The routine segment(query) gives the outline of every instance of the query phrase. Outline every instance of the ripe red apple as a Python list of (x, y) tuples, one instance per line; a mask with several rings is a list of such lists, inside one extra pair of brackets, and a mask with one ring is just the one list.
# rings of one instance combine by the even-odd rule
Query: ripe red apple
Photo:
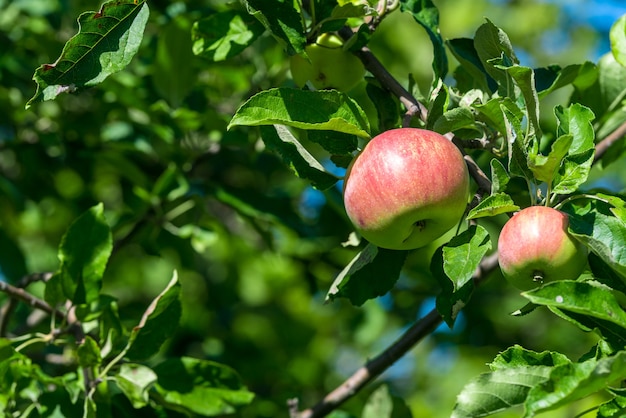
[(552, 208), (543, 206), (531, 206), (516, 213), (504, 226), (500, 234), (498, 245), (500, 267), (505, 278), (515, 286), (522, 290), (528, 290), (538, 286), (543, 283), (558, 280), (574, 280), (581, 274), (587, 264), (587, 252), (586, 247), (574, 239), (568, 232), (569, 219), (567, 214)]
[(469, 174), (462, 154), (447, 138), (435, 132), (414, 128), (400, 128), (387, 131), (373, 138), (349, 166), (344, 185), (344, 201), (347, 214), (357, 230), (365, 239), (382, 248), (404, 250), (423, 247), (453, 228), (461, 219), (465, 211), (469, 196)]
[(318, 37), (315, 43), (306, 46), (305, 50), (308, 58), (298, 55), (291, 56), (290, 61), (292, 76), (296, 84), (301, 87), (309, 80), (316, 89), (328, 89), (332, 88), (346, 92), (355, 87), (365, 74), (365, 69), (361, 61), (351, 53), (343, 49), (343, 41), (339, 36), (329, 33), (324, 33)]

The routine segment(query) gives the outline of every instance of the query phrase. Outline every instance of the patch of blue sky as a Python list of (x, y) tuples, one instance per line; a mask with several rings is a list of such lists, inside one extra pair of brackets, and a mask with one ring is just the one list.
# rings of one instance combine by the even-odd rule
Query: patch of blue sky
[[(544, 0), (545, 2), (558, 5), (561, 9), (563, 14), (563, 22), (568, 30), (574, 29), (579, 26), (587, 26), (591, 28), (600, 35), (597, 43), (590, 59), (596, 60), (601, 56), (610, 51), (610, 46), (608, 34), (612, 26), (616, 20), (626, 13), (626, 2), (623, 0)], [(561, 51), (571, 46), (571, 41), (564, 30), (557, 30), (547, 33), (544, 37), (543, 44), (548, 51)]]
[[(323, 192), (312, 187), (313, 186), (308, 186), (301, 195), (299, 203), (299, 210), (303, 217), (314, 220), (318, 217), (322, 207), (326, 204), (326, 198)], [(344, 177), (346, 170), (345, 168), (337, 167), (330, 159), (326, 159), (320, 162), (326, 171), (342, 179)], [(334, 186), (337, 190), (342, 191), (343, 187), (343, 180), (339, 180)]]

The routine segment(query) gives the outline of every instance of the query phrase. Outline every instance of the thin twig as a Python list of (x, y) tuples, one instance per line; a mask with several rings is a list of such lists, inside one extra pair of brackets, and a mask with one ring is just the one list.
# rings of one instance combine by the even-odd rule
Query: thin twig
[[(413, 95), (404, 88), (388, 71), (366, 45), (358, 51), (354, 53), (363, 63), (365, 67), (381, 84), (384, 87), (397, 97), (406, 109), (405, 119), (405, 123), (414, 116), (418, 116), (424, 123), (427, 118), (427, 109), (413, 97)], [(348, 39), (354, 35), (352, 31), (349, 27), (344, 27), (338, 32), (344, 39)]]
[(600, 160), (604, 156), (609, 147), (626, 135), (626, 120), (618, 128), (608, 135), (600, 142), (596, 145), (596, 149), (593, 162), (594, 164)]
[[(409, 328), (403, 335), (384, 351), (357, 370), (339, 386), (324, 397), (317, 405), (297, 413), (298, 402), (295, 398), (288, 401), (291, 418), (318, 418), (326, 415), (344, 403), (370, 382), (379, 376), (418, 343), (432, 332), (442, 322), (442, 318), (435, 308)], [(493, 253), (482, 260), (473, 277), (476, 287), (484, 281), (488, 274), (498, 266), (498, 258), (497, 253)]]
[(38, 298), (27, 292), (25, 290), (2, 281), (0, 281), (0, 291), (8, 294), (12, 298), (20, 300), (51, 315), (53, 315), (62, 320), (65, 316), (64, 313), (54, 308), (43, 300)]

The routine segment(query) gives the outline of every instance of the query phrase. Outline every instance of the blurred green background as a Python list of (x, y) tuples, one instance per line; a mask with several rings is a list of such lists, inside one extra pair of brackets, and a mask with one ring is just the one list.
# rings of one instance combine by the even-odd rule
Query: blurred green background
[[(140, 51), (126, 70), (112, 76), (99, 87), (23, 109), (36, 90), (31, 76), (39, 65), (56, 61), (66, 41), (75, 33), (78, 14), (99, 8), (99, 2), (80, 0), (0, 0), (0, 279), (15, 283), (26, 273), (54, 271), (58, 264), (56, 249), (69, 223), (86, 209), (101, 201), (114, 232), (115, 249), (106, 273), (103, 290), (119, 299), (122, 318), (132, 325), (177, 269), (183, 286), (183, 319), (177, 335), (158, 356), (185, 355), (216, 360), (234, 367), (257, 398), (239, 414), (243, 417), (287, 417), (286, 399), (298, 397), (302, 408), (312, 405), (365, 362), (389, 345), (404, 329), (432, 308), (439, 287), (428, 271), (432, 248), (411, 253), (401, 280), (390, 294), (357, 308), (342, 300), (324, 305), (325, 294), (336, 275), (357, 251), (340, 245), (352, 231), (343, 213), (339, 189), (319, 193), (297, 178), (262, 143), (253, 129), (225, 129), (236, 108), (252, 93), (275, 86), (292, 86), (285, 52), (267, 35), (234, 59), (213, 64), (191, 55), (189, 31), (193, 21), (229, 6), (227, 1), (150, 1), (151, 16)], [(509, 315), (525, 303), (496, 273), (475, 295), (452, 331), (442, 326), (344, 408), (358, 417), (365, 399), (380, 382), (388, 382), (392, 392), (405, 398), (415, 417), (448, 417), (457, 394), (469, 379), (482, 372), (497, 353), (516, 343), (530, 349), (560, 351), (575, 359), (591, 348), (596, 339), (541, 309), (523, 318)], [(535, 1), (437, 0), (443, 38), (470, 37), (486, 17), (507, 32), (523, 65), (570, 64), (596, 60), (608, 50), (608, 28), (626, 9), (621, 1)], [(414, 76), (421, 93), (427, 95), (431, 79), (432, 48), (423, 30), (408, 16), (396, 13), (383, 23), (369, 46), (389, 70), (405, 85)], [(593, 180), (620, 192), (625, 186), (626, 173), (615, 163), (609, 177), (597, 172)], [(544, 416), (568, 418), (594, 404), (593, 399)], [(562, 90), (545, 101), (543, 112), (550, 117), (553, 104), (566, 102), (571, 91)], [(14, 328), (25, 321), (31, 310), (21, 305), (10, 324)], [(362, 85), (352, 93), (364, 108), (371, 110)], [(504, 219), (496, 219), (491, 229), (495, 234)]]

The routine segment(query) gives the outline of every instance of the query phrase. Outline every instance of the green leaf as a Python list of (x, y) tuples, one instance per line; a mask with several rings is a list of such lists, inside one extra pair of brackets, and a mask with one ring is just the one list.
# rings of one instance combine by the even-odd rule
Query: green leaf
[(430, 99), (428, 103), (428, 113), (427, 128), (432, 130), (435, 122), (441, 118), (448, 109), (450, 101), (450, 96), (448, 86), (440, 79), (436, 81), (430, 93)]
[(430, 268), (433, 275), (439, 282), (443, 291), (436, 297), (436, 308), (450, 328), (454, 325), (455, 320), (462, 308), (466, 306), (473, 292), (474, 288), (472, 277), (482, 258), (491, 247), (491, 241), (488, 233), (482, 226), (472, 225), (469, 229), (454, 238), (448, 243), (438, 249), (432, 257)]
[(473, 278), (472, 277), (483, 257), (492, 247), (491, 241), (488, 231), (480, 225), (471, 225), (467, 230), (452, 238), (448, 243), (443, 246), (443, 268), (446, 275), (453, 282), (453, 290), (457, 291)]
[(446, 43), (449, 49), (462, 66), (471, 76), (477, 87), (484, 91), (494, 92), (497, 88), (493, 79), (486, 71), (479, 57), (474, 44), (474, 40), (469, 38), (458, 38), (449, 40)]
[(552, 369), (548, 379), (543, 383), (532, 388), (525, 403), (526, 412), (525, 417), (531, 417), (538, 413), (554, 409), (585, 397), (605, 389), (615, 382), (626, 378), (626, 351), (622, 351), (613, 356), (598, 360), (592, 359), (579, 363), (573, 363), (561, 365)]
[(514, 66), (498, 67), (504, 69), (512, 78), (521, 91), (524, 98), (526, 110), (526, 114), (530, 122), (530, 125), (533, 129), (529, 132), (534, 134), (537, 138), (541, 138), (541, 128), (539, 120), (540, 114), (539, 100), (537, 92), (535, 88), (535, 80), (534, 71), (530, 68), (517, 65), (512, 65)]
[(187, 357), (167, 359), (155, 367), (154, 371), (158, 377), (155, 387), (158, 396), (156, 401), (164, 406), (184, 413), (188, 415), (195, 414), (203, 416), (220, 416), (236, 412), (237, 408), (248, 404), (253, 400), (254, 394), (248, 391), (235, 371), (229, 367), (215, 362)]
[(548, 283), (540, 287), (521, 294), (533, 303), (539, 305), (545, 305), (551, 308), (553, 307), (558, 309), (581, 314), (613, 323), (621, 327), (626, 331), (626, 311), (623, 310), (610, 289), (586, 282), (566, 281), (557, 281)]
[(444, 79), (448, 70), (448, 64), (446, 52), (442, 37), (439, 30), (439, 12), (437, 8), (431, 0), (400, 0), (400, 6), (402, 11), (411, 13), (413, 17), (426, 31), (433, 45), (434, 59), (433, 57), (432, 67), (434, 71), (435, 79)]
[(550, 153), (546, 156), (531, 151), (528, 156), (528, 165), (537, 180), (551, 184), (565, 156), (568, 152), (573, 140), (573, 135), (567, 134), (559, 137), (552, 143)]
[(369, 138), (369, 123), (365, 113), (354, 100), (344, 93), (334, 90), (313, 91), (285, 88), (275, 88), (260, 92), (242, 104), (229, 123), (228, 130), (234, 126), (252, 126), (280, 124), (308, 130), (330, 130), (359, 136), (365, 138)]
[(378, 131), (382, 132), (394, 128), (398, 126), (398, 121), (400, 120), (401, 110), (397, 98), (387, 90), (369, 81), (366, 86), (366, 93), (374, 105), (377, 113), (378, 125)]
[(408, 252), (402, 251), (390, 250), (379, 248), (369, 242), (339, 274), (331, 286), (326, 297), (326, 302), (331, 301), (338, 297), (348, 298), (352, 304), (359, 306), (368, 300), (386, 294), (394, 285), (398, 278)]
[(443, 115), (436, 120), (433, 126), (433, 131), (444, 134), (457, 131), (461, 129), (472, 129), (477, 130), (475, 123), (474, 115), (470, 109), (466, 107), (459, 107), (443, 112)]
[(531, 388), (546, 380), (551, 368), (547, 366), (522, 366), (518, 367), (502, 369), (480, 375), (469, 382), (462, 390), (457, 399), (451, 418), (475, 418), (487, 416), (524, 403)]
[(626, 67), (626, 14), (618, 19), (612, 26), (609, 35), (611, 47), (611, 50), (617, 62), (619, 62), (622, 66)]
[(501, 105), (502, 112), (504, 116), (504, 122), (506, 127), (505, 134), (508, 145), (508, 159), (509, 175), (522, 177), (529, 181), (533, 180), (533, 174), (528, 165), (528, 153), (527, 148), (522, 131), (521, 122), (516, 113), (512, 112), (506, 107)]
[(149, 358), (158, 352), (162, 344), (173, 335), (178, 327), (181, 314), (180, 289), (181, 288), (176, 271), (166, 287), (152, 302), (143, 315), (138, 325), (133, 328), (129, 337), (128, 346), (126, 357), (132, 360), (144, 360)]
[(361, 418), (391, 418), (393, 411), (393, 402), (387, 385), (382, 385), (372, 393), (365, 404), (362, 413)]
[(510, 180), (510, 177), (503, 164), (498, 160), (494, 158), (490, 161), (491, 173), (491, 195), (495, 195), (505, 191), (508, 184)]
[(299, 177), (310, 181), (312, 186), (320, 190), (325, 190), (333, 186), (340, 179), (325, 170), (323, 166), (304, 147), (284, 125), (276, 125), (273, 127), (261, 126), (261, 136), (268, 149), (275, 151), (280, 155), (282, 159), (296, 174)]
[(519, 64), (519, 61), (514, 53), (512, 45), (506, 33), (487, 19), (486, 23), (482, 24), (477, 30), (474, 37), (474, 47), (479, 58), (487, 73), (497, 82), (500, 95), (504, 97), (513, 97), (512, 86), (510, 76), (501, 68), (497, 68), (493, 60), (498, 60), (500, 65), (508, 64), (504, 66)]
[(588, 68), (586, 63), (584, 64), (577, 64), (569, 65), (563, 68), (557, 65), (553, 65), (546, 67), (534, 69), (535, 77), (535, 85), (540, 99), (546, 96), (550, 93), (558, 89), (569, 85), (576, 82), (585, 77), (586, 77)]
[(451, 418), (472, 418), (486, 416), (524, 403), (530, 391), (547, 380), (552, 370), (558, 366), (566, 366), (572, 363), (563, 354), (548, 351), (539, 353), (528, 350), (518, 346), (513, 346), (498, 355), (490, 365), (491, 372), (482, 374), (468, 383), (459, 395)]
[(590, 253), (588, 257), (589, 266), (593, 275), (594, 279), (603, 284), (626, 295), (626, 282), (613, 270), (598, 256), (594, 253)]
[(570, 194), (576, 192), (581, 185), (587, 180), (594, 158), (595, 148), (592, 148), (587, 151), (573, 155), (566, 156), (554, 178), (552, 194)]
[(91, 336), (87, 335), (82, 343), (78, 346), (77, 350), (77, 354), (78, 360), (80, 366), (85, 368), (89, 368), (97, 366), (102, 363), (102, 358), (98, 344)]
[(358, 146), (358, 140), (356, 136), (334, 131), (328, 131), (312, 130), (307, 132), (307, 139), (318, 144), (332, 155), (352, 155), (352, 152), (356, 151)]
[(143, 365), (132, 363), (126, 363), (121, 365), (120, 369), (112, 378), (132, 404), (134, 408), (138, 409), (147, 405), (149, 401), (149, 390), (153, 387), (157, 380), (157, 374), (150, 368)]
[(26, 108), (37, 102), (54, 99), (60, 94), (99, 84), (110, 75), (123, 69), (127, 66), (137, 51), (143, 38), (143, 32), (149, 16), (147, 1), (113, 0), (103, 4), (98, 12), (85, 12), (78, 17), (79, 32), (66, 43), (60, 56), (55, 63), (43, 65), (37, 69), (33, 77), (37, 84), (37, 90), (33, 98), (28, 101)]
[(515, 204), (511, 197), (505, 193), (497, 193), (486, 197), (480, 201), (480, 203), (470, 210), (467, 216), (467, 219), (472, 219), (495, 216), (500, 214), (512, 212), (519, 210), (519, 206)]
[(613, 348), (612, 351), (616, 351), (626, 346), (626, 335), (623, 328), (610, 321), (566, 310), (551, 306), (550, 309), (554, 314), (578, 327), (585, 332), (594, 332), (599, 335), (606, 344)]
[(574, 236), (598, 256), (626, 282), (626, 224), (611, 212), (612, 205), (594, 199), (582, 207), (563, 206), (563, 210), (570, 214), (569, 232)]
[(46, 285), (45, 298), (49, 303), (54, 304), (61, 302), (65, 298), (71, 300), (75, 305), (95, 302), (98, 298), (102, 283), (102, 278), (113, 247), (111, 230), (104, 217), (103, 204), (98, 204), (85, 212), (70, 225), (60, 244), (58, 256), (60, 263), (59, 269)]
[[(490, 125), (493, 125), (503, 136), (507, 137), (507, 133), (509, 128), (510, 123), (507, 119), (517, 120), (521, 121), (523, 119), (524, 115), (520, 108), (513, 102), (511, 98), (505, 97), (495, 97), (482, 104), (474, 104), (473, 107), (477, 109), (484, 118), (486, 118)], [(505, 113), (505, 108), (507, 112)]]
[(598, 410), (597, 418), (620, 418), (626, 416), (626, 396), (616, 396), (616, 397), (605, 403), (600, 406)]
[(549, 351), (537, 352), (526, 349), (518, 345), (514, 345), (496, 356), (493, 362), (489, 364), (490, 369), (494, 371), (509, 368), (532, 366), (547, 366), (551, 367), (564, 364), (569, 364), (570, 360), (563, 354)]
[(212, 14), (207, 17), (195, 22), (192, 28), (193, 53), (214, 62), (224, 61), (237, 55), (250, 45), (264, 32), (265, 28), (258, 20), (251, 16), (234, 10), (231, 10)]
[(280, 0), (273, 1), (271, 7), (267, 7), (267, 0), (245, 0), (243, 2), (246, 6), (249, 13), (258, 19), (263, 25), (286, 50), (290, 56), (292, 55), (303, 52), (306, 44), (306, 39), (302, 25), (300, 15), (294, 6), (292, 1)]
[(367, 5), (360, 2), (358, 3), (348, 2), (342, 5), (340, 1), (340, 4), (333, 8), (330, 18), (333, 19), (344, 19), (358, 17), (362, 17), (370, 15), (375, 15), (376, 13), (375, 9)]
[(557, 130), (557, 136), (569, 134), (573, 135), (573, 141), (569, 150), (570, 155), (585, 153), (594, 148), (595, 135), (592, 123), (595, 117), (591, 109), (577, 103), (573, 103), (570, 107), (564, 108), (560, 105), (555, 106), (554, 111), (556, 117), (558, 121)]

